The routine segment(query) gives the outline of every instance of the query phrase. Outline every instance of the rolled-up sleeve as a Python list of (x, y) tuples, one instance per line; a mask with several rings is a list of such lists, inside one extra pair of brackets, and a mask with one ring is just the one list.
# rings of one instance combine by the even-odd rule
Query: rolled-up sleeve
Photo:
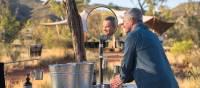
[(124, 57), (121, 63), (121, 66), (120, 77), (123, 82), (123, 83), (127, 83), (133, 81), (134, 79), (133, 75), (136, 65), (136, 48), (135, 48), (136, 46), (137, 36), (133, 35), (135, 36), (128, 36), (125, 41)]

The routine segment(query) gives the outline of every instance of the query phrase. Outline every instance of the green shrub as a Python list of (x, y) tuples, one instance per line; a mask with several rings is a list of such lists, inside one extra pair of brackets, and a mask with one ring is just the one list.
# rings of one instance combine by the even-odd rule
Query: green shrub
[(183, 40), (185, 41), (176, 42), (174, 43), (172, 48), (171, 49), (172, 53), (177, 54), (186, 53), (192, 49), (193, 47), (193, 41), (189, 40)]

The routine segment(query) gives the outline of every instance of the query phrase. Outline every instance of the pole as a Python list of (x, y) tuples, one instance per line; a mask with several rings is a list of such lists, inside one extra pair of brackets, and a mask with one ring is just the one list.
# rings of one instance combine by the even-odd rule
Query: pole
[(99, 52), (100, 66), (99, 72), (100, 82), (100, 88), (101, 88), (101, 87), (103, 83), (103, 66), (102, 68), (103, 64), (103, 39), (100, 39), (99, 46)]
[(4, 63), (0, 63), (0, 88), (6, 88), (5, 85), (4, 70)]

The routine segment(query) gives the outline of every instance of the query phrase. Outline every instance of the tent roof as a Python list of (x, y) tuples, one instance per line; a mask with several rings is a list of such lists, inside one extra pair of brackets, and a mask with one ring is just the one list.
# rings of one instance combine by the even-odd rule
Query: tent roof
[[(175, 24), (171, 22), (170, 24), (170, 22), (166, 22), (159, 19), (153, 16), (143, 16), (143, 21), (147, 26), (151, 28), (157, 33), (160, 35), (161, 35), (165, 32), (171, 27)], [(118, 21), (118, 25), (121, 25), (123, 22), (123, 16), (125, 12), (126, 11), (115, 11), (115, 13), (117, 17)]]
[(158, 19), (158, 18), (151, 16), (144, 16), (143, 18), (143, 22), (149, 27), (153, 29), (154, 31), (160, 35), (161, 35), (165, 32), (171, 27), (175, 24), (172, 22), (166, 22)]

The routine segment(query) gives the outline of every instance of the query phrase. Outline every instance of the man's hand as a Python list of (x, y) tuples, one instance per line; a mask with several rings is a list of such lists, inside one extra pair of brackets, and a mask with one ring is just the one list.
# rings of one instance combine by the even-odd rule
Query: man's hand
[(122, 83), (123, 83), (120, 78), (120, 75), (116, 75), (112, 80), (111, 78), (110, 85), (111, 83), (111, 88), (119, 88)]

